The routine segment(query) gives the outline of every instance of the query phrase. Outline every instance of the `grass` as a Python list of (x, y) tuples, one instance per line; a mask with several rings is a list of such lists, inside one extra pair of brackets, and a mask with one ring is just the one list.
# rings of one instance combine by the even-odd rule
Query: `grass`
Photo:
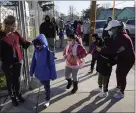
[(0, 89), (6, 88), (6, 79), (3, 73), (1, 76), (0, 74)]

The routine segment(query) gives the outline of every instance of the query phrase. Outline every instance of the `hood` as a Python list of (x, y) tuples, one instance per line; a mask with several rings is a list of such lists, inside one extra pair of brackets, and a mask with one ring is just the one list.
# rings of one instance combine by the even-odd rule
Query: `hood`
[[(34, 43), (34, 40), (39, 40), (45, 49), (46, 46), (47, 47), (48, 47), (48, 43), (46, 38), (44, 34), (41, 34), (37, 36), (33, 41)], [(34, 44), (34, 46), (35, 46), (35, 45)]]

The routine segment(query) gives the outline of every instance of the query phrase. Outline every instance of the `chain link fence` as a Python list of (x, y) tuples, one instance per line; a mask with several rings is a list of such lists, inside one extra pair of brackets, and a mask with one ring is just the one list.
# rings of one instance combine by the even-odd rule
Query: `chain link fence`
[[(3, 21), (8, 15), (12, 15), (16, 17), (18, 22), (18, 32), (27, 40), (32, 41), (39, 33), (39, 27), (40, 25), (43, 21), (44, 16), (47, 14), (53, 15), (53, 12), (51, 11), (46, 12), (48, 13), (43, 13), (43, 12), (39, 5), (37, 1), (4, 1), (0, 1), (0, 23), (3, 23)], [(24, 58), (23, 61), (22, 74), (20, 78), (21, 82), (21, 86), (22, 88), (25, 92), (28, 91), (29, 88), (31, 84), (30, 85), (31, 81), (29, 75), (29, 69), (33, 52), (34, 49), (32, 45), (28, 50), (24, 50), (22, 49), (23, 54)]]

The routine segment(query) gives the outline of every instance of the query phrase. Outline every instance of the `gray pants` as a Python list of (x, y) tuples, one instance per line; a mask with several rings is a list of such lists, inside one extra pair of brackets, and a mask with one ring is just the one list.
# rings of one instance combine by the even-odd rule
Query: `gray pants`
[(47, 38), (48, 43), (49, 47), (49, 49), (55, 53), (55, 38)]
[(65, 69), (65, 77), (66, 79), (70, 79), (71, 77), (71, 73), (72, 75), (73, 81), (76, 82), (78, 81), (78, 77), (77, 76), (79, 69), (73, 69), (66, 66)]

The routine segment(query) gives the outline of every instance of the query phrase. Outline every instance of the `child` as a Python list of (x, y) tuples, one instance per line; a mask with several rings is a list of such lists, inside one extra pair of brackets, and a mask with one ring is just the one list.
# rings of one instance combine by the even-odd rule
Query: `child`
[(87, 55), (87, 52), (84, 47), (80, 44), (80, 42), (76, 36), (77, 35), (71, 34), (69, 35), (68, 36), (68, 44), (64, 50), (63, 56), (65, 57), (66, 61), (65, 73), (65, 77), (68, 82), (67, 86), (65, 87), (68, 89), (70, 88), (72, 84), (71, 75), (72, 73), (73, 83), (73, 88), (71, 92), (73, 95), (78, 89), (78, 79), (77, 75), (79, 70), (84, 64), (85, 63), (83, 57), (84, 59)]
[(54, 60), (54, 53), (51, 52), (48, 48), (48, 44), (46, 39), (44, 35), (42, 34), (40, 34), (40, 35), (36, 37), (37, 38), (33, 41), (35, 49), (35, 50), (33, 54), (32, 62), (30, 70), (30, 76), (34, 76), (32, 75), (35, 74), (36, 78), (40, 80), (40, 81), (44, 86), (46, 92), (45, 93), (46, 97), (44, 106), (45, 105), (47, 108), (50, 104), (50, 79), (52, 80), (56, 79), (56, 70)]
[(98, 79), (98, 84), (99, 88), (95, 89), (95, 91), (100, 91), (99, 97), (104, 97), (108, 96), (108, 86), (110, 77), (112, 70), (112, 66), (116, 64), (116, 59), (117, 61), (116, 57), (110, 56), (106, 56), (100, 53), (99, 55), (98, 53), (97, 62), (96, 71), (99, 72)]
[(62, 29), (60, 29), (60, 31), (58, 35), (59, 35), (60, 43), (60, 48), (62, 48), (63, 44), (64, 37), (64, 33)]
[(96, 50), (96, 46), (97, 46), (104, 43), (103, 39), (96, 34), (93, 34), (92, 37), (91, 51), (92, 56), (91, 67), (89, 72), (87, 73), (93, 73), (94, 67), (97, 60), (98, 54), (98, 52)]
[(71, 35), (72, 30), (73, 31), (70, 25), (66, 25), (66, 32), (67, 38), (70, 33)]

